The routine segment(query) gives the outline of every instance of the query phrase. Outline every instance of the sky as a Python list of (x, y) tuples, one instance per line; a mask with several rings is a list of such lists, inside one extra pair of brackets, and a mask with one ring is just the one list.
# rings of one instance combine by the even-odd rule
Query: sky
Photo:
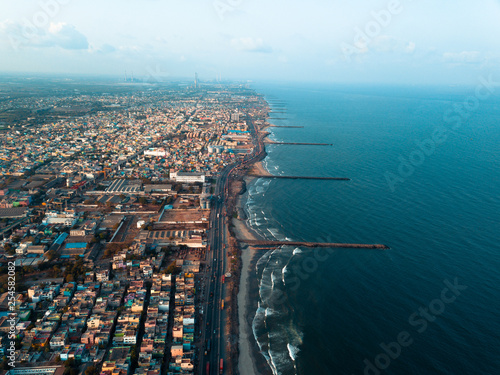
[(196, 71), (201, 81), (219, 78), (224, 80), (281, 81), (360, 83), (459, 84), (474, 84), (483, 76), (500, 76), (500, 0), (314, 0), (313, 5), (303, 0), (35, 0), (11, 1), (3, 0), (0, 4), (0, 72), (8, 73), (15, 72), (131, 76), (144, 81), (166, 80), (193, 76)]

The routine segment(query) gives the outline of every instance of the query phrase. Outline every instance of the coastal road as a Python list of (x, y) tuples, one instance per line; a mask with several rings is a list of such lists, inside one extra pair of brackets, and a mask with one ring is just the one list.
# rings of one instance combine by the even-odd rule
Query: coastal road
[[(217, 180), (212, 202), (212, 208), (210, 216), (210, 227), (208, 237), (208, 245), (206, 257), (207, 261), (207, 268), (204, 275), (206, 279), (203, 305), (202, 338), (201, 342), (205, 345), (199, 352), (200, 357), (198, 373), (208, 375), (219, 374), (220, 359), (226, 364), (225, 349), (226, 340), (224, 333), (226, 318), (225, 311), (220, 304), (225, 297), (225, 286), (222, 282), (222, 277), (226, 272), (226, 249), (225, 200), (228, 194), (229, 176), (238, 165), (248, 165), (263, 158), (265, 154), (265, 148), (254, 127), (253, 122), (249, 121), (253, 133), (254, 151), (240, 163), (229, 165), (222, 170)], [(210, 350), (206, 349), (210, 340)]]
[[(226, 266), (225, 245), (226, 239), (225, 228), (224, 199), (227, 189), (229, 175), (235, 166), (228, 166), (222, 170), (216, 184), (210, 217), (210, 226), (208, 238), (209, 251), (207, 253), (207, 263), (209, 267), (205, 274), (206, 279), (205, 300), (203, 305), (204, 313), (204, 319), (202, 323), (204, 328), (204, 333), (202, 339), (205, 346), (200, 353), (201, 354), (199, 374), (207, 374), (207, 364), (209, 363), (209, 374), (219, 374), (219, 370), (220, 358), (225, 362), (225, 354), (224, 347), (225, 343), (224, 334), (225, 321), (224, 311), (221, 304), (225, 296), (224, 284), (222, 282), (222, 277), (225, 273)], [(207, 351), (208, 342), (210, 339), (210, 350)]]

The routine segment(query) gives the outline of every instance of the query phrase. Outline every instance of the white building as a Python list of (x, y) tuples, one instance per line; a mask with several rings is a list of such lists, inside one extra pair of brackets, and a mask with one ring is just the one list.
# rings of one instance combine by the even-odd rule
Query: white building
[(42, 222), (42, 223), (46, 225), (55, 224), (62, 224), (66, 226), (73, 226), (77, 221), (77, 216), (73, 213), (68, 212), (60, 213), (56, 211), (51, 211), (47, 212), (45, 217)]
[(24, 255), (26, 253), (28, 246), (28, 244), (26, 243), (21, 243), (16, 249), (16, 254), (20, 255)]
[(217, 153), (219, 154), (223, 152), (225, 148), (225, 146), (221, 145), (208, 145), (208, 152), (211, 153)]
[(131, 331), (125, 331), (123, 338), (123, 344), (130, 345), (135, 345), (137, 341), (136, 338), (136, 332), (133, 330), (129, 330)]
[(205, 181), (205, 176), (203, 173), (199, 172), (171, 172), (170, 174), (170, 178), (177, 182), (190, 183), (199, 182), (204, 183)]
[(67, 343), (68, 333), (67, 331), (63, 331), (58, 334), (54, 334), (51, 339), (49, 343), (51, 349), (54, 350), (62, 349)]
[(166, 150), (162, 148), (151, 148), (145, 151), (144, 152), (144, 156), (164, 157), (168, 156), (168, 154)]

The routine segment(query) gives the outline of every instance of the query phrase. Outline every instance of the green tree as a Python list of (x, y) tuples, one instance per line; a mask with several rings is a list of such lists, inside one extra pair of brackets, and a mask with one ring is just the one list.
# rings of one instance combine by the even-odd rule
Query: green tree
[(74, 358), (71, 358), (64, 361), (64, 365), (66, 369), (68, 369), (76, 366), (76, 362)]
[(5, 355), (2, 359), (2, 366), (1, 366), (3, 370), (9, 370), (10, 368), (9, 363), (8, 365), (8, 360), (6, 356)]
[(85, 375), (94, 375), (96, 374), (96, 370), (95, 366), (91, 365), (93, 366), (86, 367), (88, 368), (85, 371)]
[(5, 244), (4, 245), (4, 249), (8, 254), (13, 255), (15, 253), (15, 249), (13, 248), (11, 244), (7, 243)]
[(136, 346), (134, 345), (130, 353), (131, 361), (132, 363), (136, 363), (138, 359), (138, 356)]
[(167, 273), (173, 274), (177, 274), (180, 273), (180, 267), (177, 267), (175, 262), (173, 262), (166, 268)]
[(50, 261), (54, 260), (56, 258), (57, 254), (54, 250), (49, 250), (46, 255), (47, 259)]

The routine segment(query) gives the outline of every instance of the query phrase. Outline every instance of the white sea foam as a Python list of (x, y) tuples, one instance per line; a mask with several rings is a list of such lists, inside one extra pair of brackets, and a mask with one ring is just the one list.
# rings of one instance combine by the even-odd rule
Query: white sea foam
[(266, 319), (271, 316), (273, 316), (279, 314), (277, 311), (269, 307), (268, 306), (265, 310), (265, 317)]
[(293, 255), (295, 255), (303, 253), (303, 251), (299, 248), (297, 248), (293, 250)]
[(265, 192), (266, 191), (265, 187), (259, 186), (257, 186), (256, 189), (257, 193), (260, 193), (261, 194)]
[(273, 239), (277, 239), (276, 234), (278, 234), (278, 232), (276, 228), (267, 228), (267, 231), (275, 238)]
[[(296, 373), (295, 364), (296, 357), (301, 343), (300, 333), (292, 321), (291, 311), (288, 310), (287, 304), (275, 304), (273, 297), (285, 284), (285, 274), (290, 271), (287, 267), (293, 256), (302, 252), (300, 249), (289, 246), (285, 246), (267, 252), (257, 260), (255, 268), (256, 273), (259, 278), (259, 295), (258, 308), (252, 322), (252, 331), (260, 351), (266, 359), (274, 375)], [(260, 234), (265, 238), (280, 240), (291, 240), (283, 234), (283, 226), (270, 216), (268, 208), (264, 205), (256, 205), (260, 199), (259, 194), (263, 194), (271, 180), (260, 179), (249, 190), (249, 196), (254, 192), (255, 196), (251, 197), (252, 204), (246, 206), (248, 213), (248, 223)], [(272, 170), (279, 170), (278, 166), (268, 166)]]
[(289, 350), (285, 344), (284, 337), (285, 332), (277, 331), (269, 334), (269, 346), (267, 351), (269, 355), (269, 360), (268, 362), (272, 368), (273, 374), (289, 374), (290, 370), (294, 369), (295, 365), (293, 361), (294, 360), (290, 361)]
[(269, 227), (271, 228), (267, 228), (268, 232), (271, 233), (271, 234), (274, 238), (275, 239), (279, 241), (283, 241), (285, 238), (285, 236), (281, 233), (279, 229), (274, 227)]
[(274, 287), (275, 282), (274, 267), (269, 266), (273, 259), (272, 255), (276, 250), (267, 258), (267, 263), (263, 264), (262, 273), (260, 278), (259, 287), (259, 295), (261, 300), (265, 303), (269, 300), (272, 294)]
[(290, 358), (295, 362), (296, 361), (296, 357), (298, 353), (300, 350), (299, 348), (289, 343), (288, 342), (287, 346)]
[(280, 353), (273, 353), (271, 349), (269, 347), (269, 350), (267, 351), (269, 354), (269, 360), (267, 361), (271, 367), (271, 371), (272, 371), (274, 375), (281, 375), (281, 374), (276, 367), (277, 364), (276, 361), (280, 361), (276, 358), (277, 356), (276, 354), (280, 355), (278, 354)]
[[(261, 308), (260, 303), (252, 322), (252, 330), (254, 337), (254, 338), (257, 343), (259, 347), (260, 352), (264, 354), (262, 342), (258, 339), (259, 337), (257, 331), (259, 325), (263, 325), (263, 324), (265, 320), (265, 309)], [(266, 358), (267, 360), (267, 355)]]
[(257, 263), (259, 264), (260, 263), (267, 262), (268, 258), (271, 256), (272, 252), (273, 251), (269, 250), (260, 257)]
[(276, 367), (276, 364), (274, 360), (272, 351), (269, 348), (268, 352), (269, 356), (268, 362), (270, 366), (273, 373), (273, 375), (280, 375)]

